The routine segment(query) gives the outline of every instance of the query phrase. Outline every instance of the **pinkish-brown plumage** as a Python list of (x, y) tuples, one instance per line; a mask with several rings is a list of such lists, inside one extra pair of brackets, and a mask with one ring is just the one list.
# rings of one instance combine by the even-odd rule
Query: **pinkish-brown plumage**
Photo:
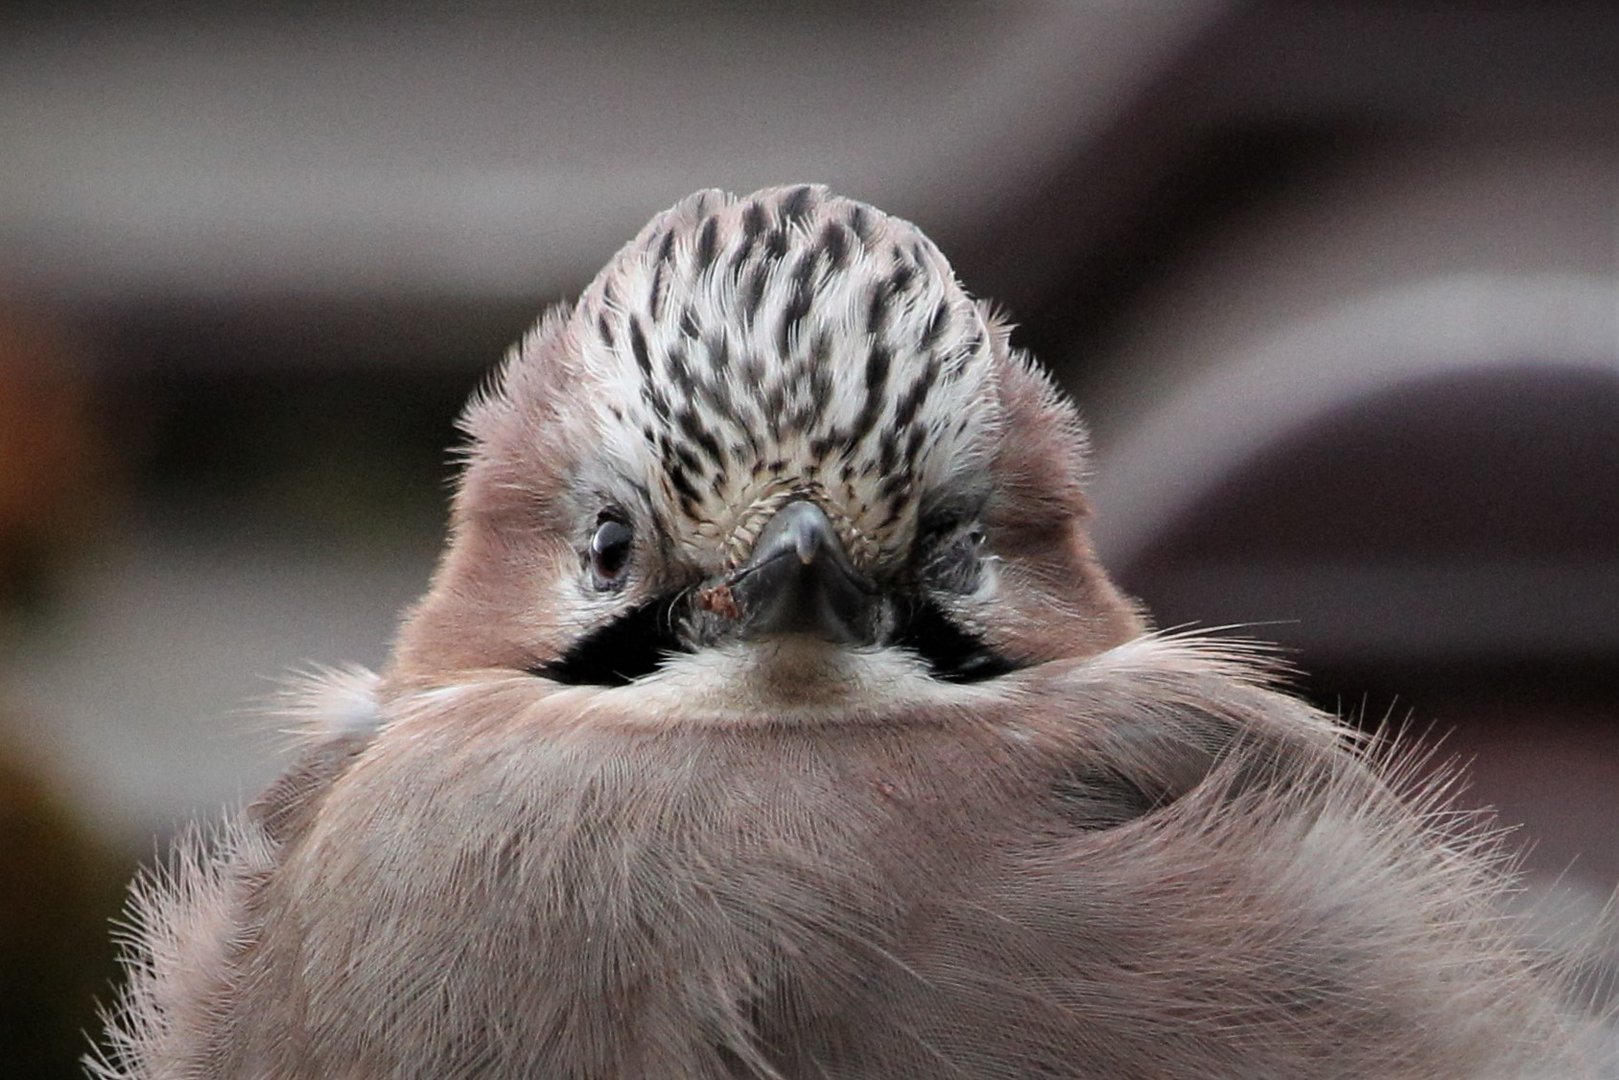
[(1241, 649), (1212, 639), (1155, 635), (1095, 563), (1084, 533), (1082, 433), (1073, 414), (913, 227), (813, 187), (686, 199), (625, 248), (572, 311), (547, 318), (467, 416), (471, 442), (446, 556), (380, 680), (349, 672), (320, 683), (299, 711), (313, 724), (301, 760), (227, 827), (211, 853), (193, 845), (137, 895), (132, 990), (112, 1025), (107, 1077), (1562, 1077), (1581, 1074), (1584, 1025), (1551, 966), (1524, 951), (1501, 907), (1509, 883), (1489, 833), (1449, 813), (1390, 756), (1265, 683)]

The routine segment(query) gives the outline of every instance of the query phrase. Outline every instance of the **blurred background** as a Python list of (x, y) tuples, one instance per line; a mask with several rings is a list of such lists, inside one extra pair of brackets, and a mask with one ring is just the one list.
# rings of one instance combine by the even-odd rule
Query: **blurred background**
[(453, 415), (484, 373), (546, 305), (569, 298), (648, 217), (693, 189), (814, 180), (918, 222), (950, 256), (970, 290), (1000, 300), (1077, 398), (1094, 431), (1096, 535), (1106, 561), (1166, 626), (1242, 624), (1289, 649), (1305, 693), (1370, 725), (1403, 720), (1472, 764), (1464, 802), (1497, 806), (1529, 848), (1530, 892), (1548, 934), (1581, 920), (1619, 878), (1619, 8), (1610, 3), (862, 3), (530, 8), (329, 5), (17, 6), (0, 15), (0, 1043), (10, 1076), (70, 1076), (111, 980), (107, 926), (128, 875), (191, 817), (216, 815), (273, 774), (283, 740), (259, 708), (289, 668), (383, 660), (398, 612), (425, 587), (444, 520)]

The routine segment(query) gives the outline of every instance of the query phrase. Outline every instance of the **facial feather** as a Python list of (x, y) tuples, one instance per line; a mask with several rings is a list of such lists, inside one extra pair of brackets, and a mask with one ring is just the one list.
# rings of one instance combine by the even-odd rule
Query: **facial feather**
[[(935, 653), (931, 666), (956, 678), (961, 657), (975, 656), (974, 678), (1024, 662), (1108, 647), (1139, 631), (1142, 621), (1096, 566), (1084, 534), (1083, 432), (1072, 408), (1008, 341), (1008, 328), (964, 292), (942, 254), (914, 225), (807, 184), (737, 196), (700, 191), (657, 217), (619, 252), (570, 310), (544, 319), (465, 415), (468, 466), (456, 500), (453, 543), (432, 591), (402, 635), (398, 672), (414, 679), (422, 667), (509, 666), (626, 682), (657, 668), (654, 656), (621, 668), (561, 662), (587, 640), (621, 649), (628, 618), (667, 625), (666, 653), (725, 636), (723, 620), (693, 614), (691, 599), (707, 595), (752, 554), (764, 527), (788, 504), (806, 499), (820, 508), (853, 570), (884, 591), (889, 609), (873, 617), (868, 644)], [(604, 591), (582, 571), (593, 529), (610, 516), (634, 531), (624, 587)], [(1053, 620), (1083, 624), (1079, 635), (1052, 635)]]

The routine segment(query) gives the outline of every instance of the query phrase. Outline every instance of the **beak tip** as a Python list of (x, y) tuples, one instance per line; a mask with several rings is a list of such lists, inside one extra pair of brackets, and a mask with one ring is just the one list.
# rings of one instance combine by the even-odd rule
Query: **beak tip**
[(811, 565), (815, 560), (820, 548), (819, 538), (817, 534), (809, 532), (801, 532), (796, 539), (796, 552), (802, 565), (807, 566)]

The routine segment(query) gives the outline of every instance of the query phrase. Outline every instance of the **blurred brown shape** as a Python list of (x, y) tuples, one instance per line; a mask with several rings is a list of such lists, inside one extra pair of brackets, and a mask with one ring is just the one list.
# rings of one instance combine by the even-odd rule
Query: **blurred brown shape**
[(78, 1058), (89, 1046), (86, 1032), (96, 1029), (95, 999), (110, 999), (114, 967), (107, 923), (119, 908), (128, 867), (109, 853), (76, 815), (68, 795), (41, 764), (19, 750), (0, 723), (0, 1048), (0, 1076), (41, 1078), (81, 1076)]
[(105, 460), (92, 419), (88, 383), (81, 373), (77, 349), (41, 315), (25, 313), (13, 305), (0, 303), (0, 607), (36, 600), (49, 570), (85, 536), (102, 501), (97, 490)]

